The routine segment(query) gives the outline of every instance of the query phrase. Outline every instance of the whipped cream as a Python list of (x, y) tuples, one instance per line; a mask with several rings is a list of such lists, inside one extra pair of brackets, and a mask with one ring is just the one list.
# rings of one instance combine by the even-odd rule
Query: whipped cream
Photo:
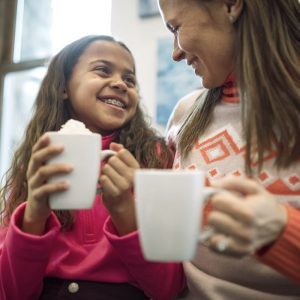
[(58, 132), (62, 134), (94, 134), (87, 128), (86, 128), (85, 124), (79, 121), (72, 119), (71, 119), (66, 122), (66, 123), (62, 125), (60, 130)]

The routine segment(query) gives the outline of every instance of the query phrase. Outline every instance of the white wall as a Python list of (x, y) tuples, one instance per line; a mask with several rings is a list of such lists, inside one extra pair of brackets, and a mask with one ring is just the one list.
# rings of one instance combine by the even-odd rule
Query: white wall
[(170, 36), (170, 34), (165, 27), (160, 16), (156, 16), (148, 18), (140, 18), (138, 15), (138, 0), (112, 0), (112, 35), (119, 39), (127, 45), (133, 53), (136, 61), (137, 72), (137, 76), (140, 86), (140, 93), (147, 112), (155, 124), (156, 90), (156, 48), (157, 38), (161, 37)]

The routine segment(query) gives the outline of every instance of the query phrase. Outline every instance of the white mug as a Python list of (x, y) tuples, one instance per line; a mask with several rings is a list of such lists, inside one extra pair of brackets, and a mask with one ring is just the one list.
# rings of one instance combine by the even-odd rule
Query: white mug
[(96, 133), (88, 134), (70, 134), (55, 132), (48, 132), (51, 143), (59, 144), (64, 146), (63, 152), (53, 158), (49, 159), (48, 163), (66, 163), (72, 165), (73, 169), (70, 173), (54, 176), (48, 181), (53, 182), (62, 181), (66, 180), (71, 184), (68, 190), (49, 195), (49, 205), (51, 209), (61, 210), (66, 209), (70, 210), (77, 209), (88, 209), (92, 207), (94, 202), (100, 170), (100, 164), (102, 160), (111, 155), (115, 155), (115, 152), (111, 150), (101, 150), (101, 135)]
[(200, 171), (182, 170), (176, 171), (172, 170), (144, 169), (140, 169), (135, 172), (135, 187), (136, 205), (137, 223), (139, 228), (141, 245), (143, 253), (146, 259), (152, 261), (181, 261), (190, 260), (195, 254), (197, 243), (206, 239), (213, 233), (213, 229), (201, 230), (203, 204), (207, 198), (218, 190), (204, 186), (204, 173)]

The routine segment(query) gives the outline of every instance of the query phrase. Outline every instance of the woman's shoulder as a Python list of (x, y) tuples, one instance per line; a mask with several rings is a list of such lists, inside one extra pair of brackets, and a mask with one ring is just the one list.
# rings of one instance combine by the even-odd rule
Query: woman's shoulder
[(176, 137), (179, 130), (187, 117), (193, 108), (193, 106), (197, 100), (203, 102), (207, 93), (207, 89), (202, 88), (204, 89), (198, 89), (186, 95), (179, 100), (174, 108), (172, 113), (169, 119), (166, 130), (166, 139), (168, 144), (170, 145), (174, 145), (175, 143)]
[(186, 95), (179, 100), (173, 110), (168, 122), (167, 129), (168, 131), (172, 126), (176, 126), (181, 125), (184, 120), (188, 115), (195, 102), (199, 99), (201, 102), (205, 97), (203, 96), (207, 94), (207, 89), (202, 88), (204, 89), (198, 89)]

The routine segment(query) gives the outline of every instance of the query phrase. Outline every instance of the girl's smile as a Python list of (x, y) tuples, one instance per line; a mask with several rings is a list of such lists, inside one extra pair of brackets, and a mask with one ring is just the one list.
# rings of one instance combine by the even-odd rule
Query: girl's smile
[(72, 117), (85, 123), (88, 128), (94, 132), (98, 132), (105, 135), (125, 125), (135, 114), (138, 101), (138, 94), (135, 76), (134, 63), (130, 53), (119, 44), (106, 41), (95, 41), (89, 46), (81, 56), (75, 66), (66, 91), (65, 100), (70, 101), (72, 113)]

